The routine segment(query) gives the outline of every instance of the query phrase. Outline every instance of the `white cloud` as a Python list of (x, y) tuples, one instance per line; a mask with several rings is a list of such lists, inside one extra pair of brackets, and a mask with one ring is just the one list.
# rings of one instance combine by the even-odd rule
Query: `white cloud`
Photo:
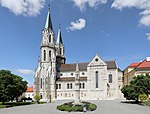
[(76, 22), (71, 22), (70, 25), (70, 27), (68, 27), (68, 30), (75, 31), (76, 30), (80, 30), (84, 28), (86, 24), (86, 20), (81, 18), (75, 21)]
[(32, 75), (33, 76), (34, 75), (34, 71), (33, 70), (25, 69), (17, 69), (16, 72), (24, 75)]
[(0, 0), (0, 5), (3, 7), (7, 8), (12, 12), (17, 15), (33, 16), (35, 16), (39, 14), (41, 9), (44, 7), (45, 1), (46, 0)]
[(86, 9), (86, 5), (89, 5), (91, 7), (95, 7), (100, 4), (106, 4), (107, 2), (107, 0), (71, 0), (73, 1), (75, 6), (77, 7), (82, 11), (84, 11)]
[(150, 40), (150, 33), (146, 33), (147, 39)]
[(127, 7), (128, 8), (135, 8), (143, 10), (139, 13), (141, 15), (141, 19), (139, 21), (140, 24), (146, 26), (150, 26), (150, 0), (114, 0), (113, 5), (112, 3), (112, 8), (115, 8), (120, 10)]

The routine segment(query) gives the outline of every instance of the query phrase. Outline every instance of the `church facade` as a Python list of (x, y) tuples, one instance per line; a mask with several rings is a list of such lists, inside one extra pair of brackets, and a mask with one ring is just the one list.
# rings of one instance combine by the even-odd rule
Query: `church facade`
[[(101, 100), (114, 99), (121, 98), (122, 96), (120, 89), (122, 88), (122, 78), (123, 74), (122, 72), (118, 67), (116, 61), (103, 61), (97, 53), (89, 62), (82, 63), (78, 63), (66, 64), (65, 51), (62, 37), (60, 28), (59, 27), (57, 38), (57, 40), (55, 40), (55, 35), (53, 29), (50, 12), (50, 9), (48, 12), (45, 26), (42, 32), (42, 38), (41, 42), (40, 51), (41, 54), (38, 61), (38, 65), (34, 76), (34, 95), (38, 95), (41, 96), (41, 101), (50, 101), (56, 99), (74, 99), (75, 97), (75, 87), (76, 89), (75, 79), (78, 72), (79, 80), (79, 84), (80, 90), (79, 92), (81, 101), (82, 100)], [(78, 70), (77, 72), (77, 68), (78, 66)]]

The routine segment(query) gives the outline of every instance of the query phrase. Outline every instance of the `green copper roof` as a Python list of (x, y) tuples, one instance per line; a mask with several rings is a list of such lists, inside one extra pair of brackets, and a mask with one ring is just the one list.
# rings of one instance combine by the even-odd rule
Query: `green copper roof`
[(55, 43), (59, 44), (63, 44), (61, 33), (61, 31), (59, 27), (58, 33), (57, 42)]
[(50, 7), (48, 12), (46, 21), (45, 26), (46, 29), (51, 28), (49, 29), (53, 30), (51, 18), (50, 13)]

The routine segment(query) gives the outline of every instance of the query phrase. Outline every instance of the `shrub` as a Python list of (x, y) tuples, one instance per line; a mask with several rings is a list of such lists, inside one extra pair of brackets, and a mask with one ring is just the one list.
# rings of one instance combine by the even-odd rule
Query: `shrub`
[(88, 104), (87, 106), (87, 110), (92, 111), (96, 110), (97, 106), (94, 104)]
[(138, 98), (141, 102), (143, 102), (147, 100), (148, 98), (149, 97), (145, 94), (140, 94)]
[(38, 104), (41, 98), (39, 95), (35, 95), (34, 98), (35, 99)]

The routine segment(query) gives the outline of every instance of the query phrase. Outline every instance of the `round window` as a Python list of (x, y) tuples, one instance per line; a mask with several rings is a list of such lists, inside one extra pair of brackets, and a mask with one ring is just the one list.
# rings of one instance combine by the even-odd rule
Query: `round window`
[(96, 58), (95, 60), (97, 63), (98, 59), (98, 58)]

